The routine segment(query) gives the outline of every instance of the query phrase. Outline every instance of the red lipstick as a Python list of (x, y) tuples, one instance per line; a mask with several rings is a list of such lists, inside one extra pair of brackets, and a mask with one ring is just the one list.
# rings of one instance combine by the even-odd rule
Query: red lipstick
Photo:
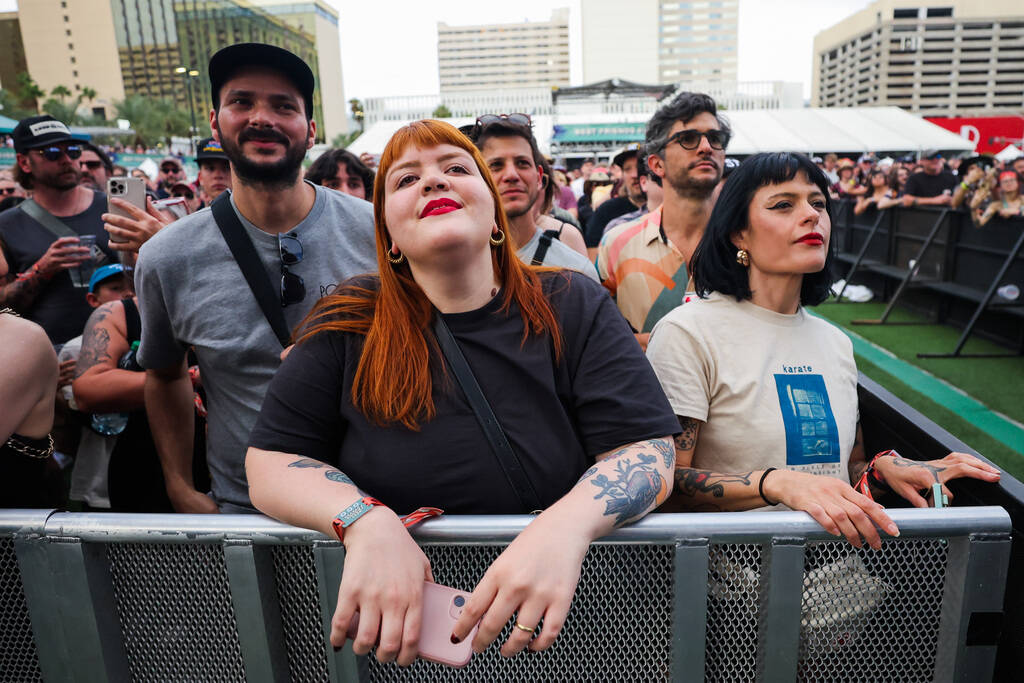
[(463, 208), (462, 206), (454, 200), (446, 198), (441, 198), (429, 201), (420, 214), (420, 218), (447, 213)]
[(798, 242), (814, 246), (821, 246), (825, 242), (823, 237), (820, 233), (812, 232), (802, 236), (797, 240)]

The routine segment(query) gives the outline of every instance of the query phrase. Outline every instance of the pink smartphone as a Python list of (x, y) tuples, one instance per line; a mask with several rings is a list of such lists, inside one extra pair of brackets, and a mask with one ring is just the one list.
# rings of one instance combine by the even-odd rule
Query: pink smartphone
[[(128, 212), (112, 205), (109, 199), (115, 197), (122, 199), (145, 211), (146, 207), (146, 188), (145, 183), (142, 179), (133, 177), (113, 177), (108, 179), (107, 192), (108, 196), (108, 213), (127, 218), (133, 218)], [(110, 241), (122, 243), (128, 241), (108, 233)]]
[[(472, 641), (478, 629), (478, 625), (474, 626), (470, 633), (458, 644), (452, 643), (451, 636), (453, 628), (469, 598), (468, 592), (429, 582), (424, 582), (421, 627), (418, 656), (424, 659), (453, 667), (462, 667), (469, 663), (472, 653)], [(354, 639), (358, 631), (359, 613), (357, 612), (351, 621), (346, 634), (349, 639)]]

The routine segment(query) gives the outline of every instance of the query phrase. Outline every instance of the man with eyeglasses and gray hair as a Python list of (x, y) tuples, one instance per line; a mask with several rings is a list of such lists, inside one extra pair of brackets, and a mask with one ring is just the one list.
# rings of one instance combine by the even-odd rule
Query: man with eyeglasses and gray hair
[(688, 264), (703, 234), (717, 195), (715, 191), (723, 173), (726, 149), (732, 133), (727, 121), (718, 114), (716, 103), (707, 94), (683, 92), (655, 113), (648, 125), (645, 144), (647, 167), (662, 180), (664, 199), (660, 207), (632, 222), (617, 226), (604, 234), (598, 250), (597, 265), (602, 280), (615, 299), (620, 311), (632, 327), (640, 344), (645, 348), (654, 324), (669, 311), (684, 302), (689, 283)]
[[(80, 335), (92, 309), (86, 302), (84, 287), (89, 279), (74, 281), (78, 267), (92, 258), (98, 261), (117, 260), (107, 246), (107, 236), (100, 217), (106, 208), (105, 195), (80, 184), (80, 158), (84, 150), (64, 123), (47, 114), (25, 118), (19, 122), (12, 133), (16, 154), (15, 181), (33, 192), (33, 198), (0, 214), (0, 308), (8, 307), (41, 326), (55, 345)], [(62, 368), (62, 377), (67, 380), (69, 368)], [(80, 244), (93, 241), (94, 248)]]
[[(146, 369), (145, 405), (172, 505), (180, 512), (253, 512), (243, 466), (249, 435), (290, 334), (318, 300), (348, 278), (377, 270), (372, 204), (303, 181), (301, 165), (315, 139), (316, 122), (313, 118), (314, 75), (298, 56), (272, 45), (248, 43), (229, 46), (214, 54), (208, 65), (213, 102), (209, 125), (231, 166), (231, 190), (224, 190), (211, 205), (162, 229), (141, 247), (135, 276), (143, 326), (137, 361)], [(213, 491), (198, 491), (192, 477), (193, 428), (193, 388), (185, 358), (189, 348), (195, 349), (208, 411), (207, 457)]]

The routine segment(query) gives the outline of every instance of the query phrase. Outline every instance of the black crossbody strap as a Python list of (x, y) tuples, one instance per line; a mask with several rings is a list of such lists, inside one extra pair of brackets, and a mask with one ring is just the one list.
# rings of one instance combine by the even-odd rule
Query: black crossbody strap
[(532, 258), (531, 265), (536, 266), (543, 265), (546, 254), (550, 247), (553, 239), (560, 239), (560, 234), (561, 230), (547, 230), (539, 237), (538, 246)]
[(531, 512), (539, 510), (543, 507), (535, 490), (518, 457), (515, 453), (492, 410), (459, 346), (440, 313), (435, 312), (434, 330), (444, 357), (463, 391), (509, 483), (524, 509)]
[(27, 199), (18, 205), (21, 210), (32, 218), (46, 229), (57, 238), (73, 237), (78, 238), (79, 234), (75, 232), (62, 221), (47, 211), (32, 199)]
[(216, 223), (240, 269), (274, 333), (283, 347), (290, 345), (290, 336), (282, 310), (280, 300), (252, 243), (231, 205), (229, 193), (224, 191), (210, 206)]

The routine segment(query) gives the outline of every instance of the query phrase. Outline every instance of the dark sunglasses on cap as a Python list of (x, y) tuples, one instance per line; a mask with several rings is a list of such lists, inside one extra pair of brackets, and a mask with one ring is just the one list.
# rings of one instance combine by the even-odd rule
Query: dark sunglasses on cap
[(303, 251), (301, 243), (295, 235), (285, 234), (278, 234), (279, 251), (281, 262), (281, 303), (283, 307), (303, 301), (306, 295), (306, 290), (303, 279), (296, 274), (289, 271), (288, 267), (297, 265), (303, 258)]
[(707, 138), (709, 144), (713, 149), (722, 150), (727, 146), (730, 139), (730, 135), (724, 131), (718, 130), (701, 131), (694, 129), (685, 129), (674, 134), (667, 139), (666, 146), (673, 142), (678, 142), (683, 149), (694, 150), (700, 146), (702, 138)]
[(76, 145), (58, 146), (55, 145), (38, 148), (34, 150), (40, 153), (43, 157), (49, 161), (56, 161), (60, 159), (62, 155), (66, 154), (69, 159), (74, 160), (78, 159), (82, 153), (82, 148)]
[(524, 113), (513, 113), (509, 114), (490, 114), (482, 115), (476, 119), (474, 124), (460, 126), (459, 131), (471, 139), (475, 141), (485, 126), (495, 123), (505, 122), (524, 127), (528, 129), (532, 128), (532, 121), (529, 115)]

